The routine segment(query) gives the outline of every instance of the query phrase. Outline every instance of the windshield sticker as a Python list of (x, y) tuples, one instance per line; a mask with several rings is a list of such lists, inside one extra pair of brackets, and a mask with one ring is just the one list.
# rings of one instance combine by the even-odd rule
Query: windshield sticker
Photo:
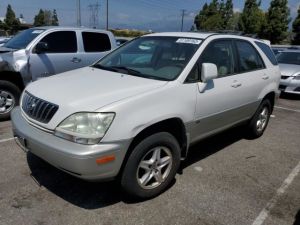
[(195, 39), (181, 38), (180, 38), (175, 42), (178, 43), (192, 44), (199, 45), (201, 42), (201, 40)]
[(43, 32), (45, 30), (35, 30), (31, 32), (33, 33), (31, 34), (39, 34)]

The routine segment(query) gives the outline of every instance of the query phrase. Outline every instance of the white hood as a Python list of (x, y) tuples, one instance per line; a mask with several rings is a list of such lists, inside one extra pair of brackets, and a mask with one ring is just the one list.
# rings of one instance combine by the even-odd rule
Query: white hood
[(59, 106), (59, 109), (51, 121), (47, 124), (41, 124), (35, 121), (34, 122), (48, 129), (53, 129), (64, 119), (73, 113), (85, 111), (89, 112), (97, 110), (107, 105), (138, 94), (146, 92), (165, 85), (168, 82), (143, 78), (130, 75), (117, 73), (89, 67), (75, 70), (39, 80), (30, 84), (25, 90), (37, 97), (55, 104)]

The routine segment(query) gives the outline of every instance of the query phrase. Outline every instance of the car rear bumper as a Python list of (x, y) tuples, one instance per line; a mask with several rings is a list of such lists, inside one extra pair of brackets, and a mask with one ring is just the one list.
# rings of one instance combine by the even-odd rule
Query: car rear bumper
[(280, 82), (279, 88), (282, 92), (296, 94), (300, 94), (300, 80), (296, 80), (292, 78), (294, 77), (290, 77), (286, 79), (281, 79)]
[[(25, 151), (29, 151), (35, 155), (41, 158), (56, 167), (74, 176), (87, 180), (94, 180), (92, 181), (110, 179), (116, 176), (120, 169), (131, 140), (124, 140), (111, 143), (101, 143), (97, 145), (86, 145), (78, 144), (65, 140), (45, 131), (37, 128), (28, 123), (26, 119), (22, 115), (20, 108), (16, 107), (11, 114), (12, 125), (15, 138)], [(107, 163), (97, 163), (96, 160), (106, 156), (114, 156), (114, 160)]]

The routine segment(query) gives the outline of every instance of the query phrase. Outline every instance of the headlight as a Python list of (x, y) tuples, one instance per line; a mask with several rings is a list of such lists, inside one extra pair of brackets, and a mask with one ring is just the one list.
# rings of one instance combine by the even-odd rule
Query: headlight
[(76, 113), (72, 115), (67, 118), (57, 127), (55, 131), (55, 135), (60, 137), (77, 143), (84, 144), (98, 144), (103, 137), (110, 126), (114, 118), (115, 113), (97, 113), (95, 112), (91, 113), (83, 112), (81, 113)]
[(293, 75), (293, 79), (296, 80), (300, 80), (300, 73), (296, 73), (298, 74)]

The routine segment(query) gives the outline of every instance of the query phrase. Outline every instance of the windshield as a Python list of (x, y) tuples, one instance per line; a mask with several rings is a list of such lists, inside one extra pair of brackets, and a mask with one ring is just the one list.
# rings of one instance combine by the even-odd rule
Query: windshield
[(22, 49), (26, 48), (29, 43), (40, 34), (45, 31), (42, 29), (30, 29), (23, 31), (8, 41), (4, 46), (5, 47), (15, 49)]
[(291, 64), (300, 65), (300, 52), (282, 52), (278, 55), (277, 59), (279, 63), (287, 64)]
[(132, 75), (146, 78), (170, 81), (176, 79), (185, 67), (196, 51), (199, 47), (201, 43), (201, 39), (184, 38), (176, 37), (148, 36), (139, 38), (125, 44), (102, 59), (93, 66), (97, 68), (109, 70), (121, 73), (126, 73)]

